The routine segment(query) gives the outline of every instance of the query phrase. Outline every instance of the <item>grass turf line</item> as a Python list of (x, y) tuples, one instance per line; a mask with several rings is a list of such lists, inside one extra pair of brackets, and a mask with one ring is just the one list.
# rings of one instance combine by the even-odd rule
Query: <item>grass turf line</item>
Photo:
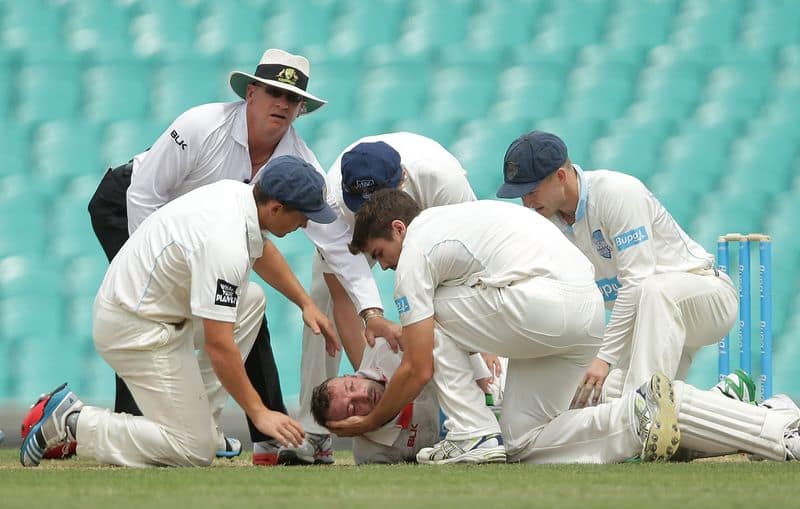
[[(761, 507), (778, 508), (797, 506), (797, 484), (800, 479), (800, 463), (754, 462), (701, 462), (666, 464), (633, 464), (602, 466), (576, 465), (558, 466), (504, 465), (433, 467), (415, 465), (306, 467), (251, 467), (249, 455), (235, 461), (217, 460), (211, 469), (175, 468), (132, 469), (101, 466), (88, 460), (45, 461), (40, 468), (23, 469), (18, 462), (18, 450), (0, 448), (0, 506), (7, 509), (40, 507), (75, 508), (142, 508), (289, 507), (362, 508), (377, 509), (433, 507), (442, 508), (487, 508), (546, 507), (591, 509), (628, 507), (657, 509)], [(337, 451), (337, 463), (353, 463), (350, 454)]]

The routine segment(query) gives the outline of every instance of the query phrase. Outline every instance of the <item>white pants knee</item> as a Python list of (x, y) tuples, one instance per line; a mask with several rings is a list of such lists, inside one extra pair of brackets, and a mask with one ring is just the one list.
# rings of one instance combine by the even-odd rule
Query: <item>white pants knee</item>
[[(601, 297), (594, 285), (579, 285), (560, 282), (541, 277), (535, 277), (504, 288), (476, 287), (438, 287), (434, 297), (435, 328), (434, 371), (433, 379), (440, 405), (447, 416), (448, 439), (457, 440), (472, 438), (499, 431), (497, 421), (490, 409), (485, 406), (483, 394), (474, 382), (468, 356), (470, 352), (488, 352), (510, 358), (502, 414), (521, 417), (510, 421), (514, 425), (503, 427), (511, 443), (531, 429), (533, 422), (524, 416), (535, 415), (554, 416), (557, 411), (568, 407), (571, 395), (583, 371), (596, 353), (602, 339), (604, 316)], [(527, 373), (527, 367), (534, 365), (547, 366), (551, 363), (559, 365), (556, 379), (545, 377), (529, 381), (515, 371), (520, 370)], [(532, 381), (538, 385), (527, 385)]]
[(606, 398), (613, 398), (639, 387), (656, 372), (661, 372), (674, 379), (684, 380), (694, 355), (699, 348), (716, 343), (728, 333), (737, 318), (738, 308), (738, 294), (729, 277), (721, 273), (717, 275), (710, 271), (703, 275), (683, 272), (658, 274), (647, 278), (641, 285), (635, 324), (631, 335), (628, 339), (629, 348), (614, 370), (610, 372), (605, 386)]
[[(219, 444), (216, 417), (224, 404), (227, 394), (215, 375), (205, 354), (195, 355), (196, 336), (203, 334), (201, 321), (186, 321), (178, 325), (161, 323), (143, 319), (101, 299), (95, 299), (93, 340), (99, 353), (126, 383), (144, 416), (117, 414), (105, 409), (85, 406), (78, 421), (77, 437), (79, 454), (93, 457), (100, 462), (133, 467), (158, 466), (205, 466), (211, 463)], [(265, 305), (264, 293), (256, 283), (249, 283), (239, 300), (233, 336), (242, 357), (246, 357), (255, 341)]]

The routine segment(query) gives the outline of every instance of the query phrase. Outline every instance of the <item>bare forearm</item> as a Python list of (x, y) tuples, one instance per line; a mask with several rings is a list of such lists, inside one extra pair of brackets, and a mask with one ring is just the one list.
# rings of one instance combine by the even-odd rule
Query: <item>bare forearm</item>
[(339, 282), (335, 275), (325, 272), (324, 278), (328, 286), (333, 302), (333, 318), (342, 344), (353, 368), (357, 370), (360, 365), (365, 345), (363, 334), (363, 324), (352, 301)]
[(370, 415), (372, 421), (376, 426), (381, 426), (399, 414), (402, 409), (419, 395), (430, 377), (413, 369), (411, 365), (406, 363), (401, 363), (397, 370), (390, 380), (383, 396), (378, 404), (373, 410)]
[(266, 408), (248, 378), (238, 350), (233, 343), (211, 343), (207, 341), (205, 348), (215, 373), (223, 386), (247, 415), (252, 417), (266, 410)]

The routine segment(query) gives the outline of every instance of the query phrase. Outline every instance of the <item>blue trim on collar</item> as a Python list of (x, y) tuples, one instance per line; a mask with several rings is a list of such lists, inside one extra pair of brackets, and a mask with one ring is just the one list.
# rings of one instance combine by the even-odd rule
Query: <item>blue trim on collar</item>
[(579, 188), (579, 198), (575, 214), (575, 222), (577, 222), (583, 218), (586, 212), (587, 190), (587, 186), (582, 168), (576, 164), (572, 164), (576, 172)]

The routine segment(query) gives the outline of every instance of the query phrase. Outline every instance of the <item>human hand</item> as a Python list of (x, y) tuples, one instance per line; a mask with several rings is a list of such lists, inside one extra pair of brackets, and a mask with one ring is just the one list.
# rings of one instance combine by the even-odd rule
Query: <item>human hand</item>
[(378, 427), (372, 424), (368, 416), (352, 416), (345, 419), (337, 421), (328, 421), (325, 426), (333, 433), (341, 437), (349, 437), (361, 435), (377, 428)]
[(492, 379), (499, 377), (502, 373), (502, 365), (499, 359), (499, 357), (493, 354), (485, 353), (480, 354), (489, 370), (493, 375)]
[(371, 346), (375, 346), (375, 337), (383, 337), (387, 342), (392, 350), (397, 353), (400, 348), (399, 340), (402, 334), (402, 328), (400, 325), (390, 321), (381, 316), (377, 316), (367, 320), (365, 330), (365, 336), (367, 343)]
[(326, 351), (332, 358), (341, 349), (341, 345), (330, 320), (312, 303), (302, 309), (304, 323), (317, 335), (322, 335), (325, 341)]
[(475, 381), (485, 395), (491, 393), (491, 386), (493, 379), (492, 377), (488, 377), (484, 378), (478, 379)]
[(599, 358), (595, 358), (590, 365), (577, 389), (570, 405), (570, 409), (583, 408), (591, 401), (590, 406), (594, 406), (598, 404), (602, 393), (602, 388), (605, 380), (609, 372), (609, 364)]
[(284, 446), (291, 446), (296, 447), (303, 443), (304, 436), (304, 432), (301, 425), (289, 416), (282, 413), (265, 409), (265, 411), (251, 417), (253, 424), (263, 433), (274, 438)]

